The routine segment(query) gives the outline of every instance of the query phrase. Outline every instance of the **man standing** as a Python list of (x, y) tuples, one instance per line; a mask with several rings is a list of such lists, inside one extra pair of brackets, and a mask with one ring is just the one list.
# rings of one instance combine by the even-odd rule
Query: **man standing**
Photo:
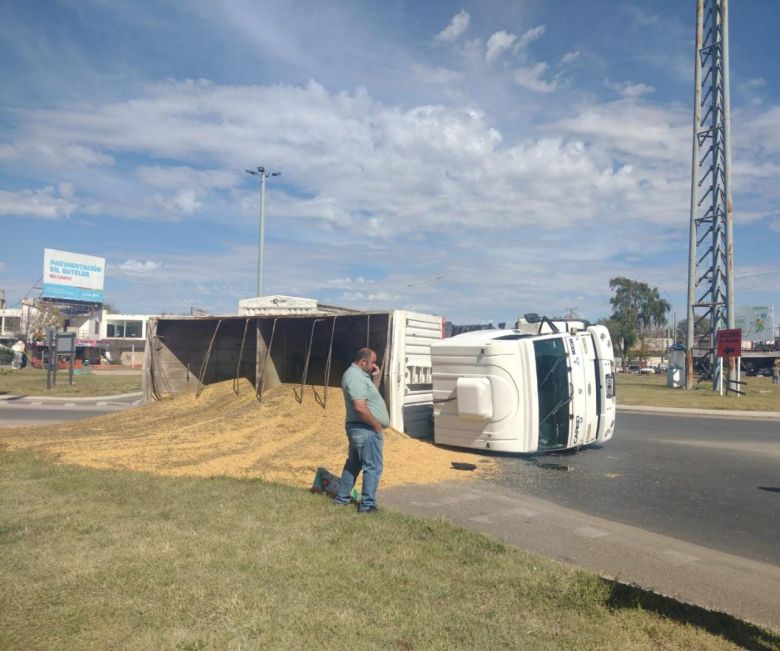
[(366, 347), (359, 350), (356, 354), (353, 362), (342, 377), (342, 388), (344, 395), (346, 410), (346, 431), (349, 443), (348, 456), (343, 469), (339, 491), (334, 501), (339, 505), (350, 504), (351, 494), (357, 475), (363, 470), (363, 480), (361, 500), (358, 510), (361, 513), (376, 513), (376, 493), (383, 466), (383, 429), (389, 425), (389, 415), (384, 401), (378, 389), (381, 378), (381, 372), (377, 364), (376, 352)]

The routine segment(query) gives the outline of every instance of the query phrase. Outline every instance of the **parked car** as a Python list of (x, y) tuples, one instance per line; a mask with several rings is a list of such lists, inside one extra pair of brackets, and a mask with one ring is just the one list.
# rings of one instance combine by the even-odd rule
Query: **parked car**
[(629, 365), (628, 368), (627, 372), (630, 374), (639, 374), (640, 372), (640, 367), (637, 365)]
[(658, 374), (662, 374), (667, 372), (668, 370), (668, 365), (664, 364), (659, 364), (655, 369), (655, 373)]
[(649, 366), (647, 367), (643, 367), (639, 369), (639, 373), (642, 374), (652, 374), (656, 373), (654, 367)]

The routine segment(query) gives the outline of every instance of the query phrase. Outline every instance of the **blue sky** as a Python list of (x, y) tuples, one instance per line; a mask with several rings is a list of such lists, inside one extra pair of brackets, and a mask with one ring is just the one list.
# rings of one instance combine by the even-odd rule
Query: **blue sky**
[[(609, 314), (609, 278), (623, 275), (658, 286), (683, 317), (686, 290), (695, 1), (547, 0), (459, 2), (271, 2), (235, 0), (150, 3), (138, 0), (5, 0), (0, 6), (0, 222), (4, 235), (0, 261), (0, 285), (13, 305), (41, 276), (45, 246), (107, 258), (105, 298), (126, 313), (188, 313), (192, 306), (218, 313), (234, 313), (239, 299), (255, 295), (259, 183), (243, 170), (261, 165), (283, 173), (267, 184), (266, 292), (313, 297), (328, 303), (366, 309), (401, 308), (442, 314), (457, 322), (508, 321), (527, 311), (562, 315), (569, 308), (592, 320)], [(780, 305), (780, 67), (770, 53), (780, 29), (780, 9), (774, 0), (730, 4), (736, 303)]]

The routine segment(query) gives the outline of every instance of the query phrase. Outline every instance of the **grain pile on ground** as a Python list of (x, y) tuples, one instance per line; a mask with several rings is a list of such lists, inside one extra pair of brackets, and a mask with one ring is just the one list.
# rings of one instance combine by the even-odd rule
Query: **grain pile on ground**
[[(301, 404), (295, 398), (293, 385), (281, 385), (266, 393), (261, 404), (257, 403), (251, 383), (241, 381), (238, 397), (233, 393), (231, 380), (206, 387), (198, 400), (192, 395), (181, 395), (146, 406), (96, 418), (44, 427), (0, 430), (0, 444), (7, 449), (32, 449), (56, 456), (60, 461), (98, 468), (123, 469), (175, 476), (215, 476), (250, 477), (304, 487), (310, 486), (317, 466), (324, 466), (340, 475), (346, 452), (343, 397), (339, 389), (330, 387), (326, 410), (317, 403), (312, 387), (307, 387)], [(491, 460), (471, 453), (444, 449), (388, 429), (385, 435), (385, 469), (382, 479), (383, 486), (417, 483), (423, 484), (470, 477), (474, 474), (453, 469), (452, 461), (478, 463), (478, 471), (491, 466)]]

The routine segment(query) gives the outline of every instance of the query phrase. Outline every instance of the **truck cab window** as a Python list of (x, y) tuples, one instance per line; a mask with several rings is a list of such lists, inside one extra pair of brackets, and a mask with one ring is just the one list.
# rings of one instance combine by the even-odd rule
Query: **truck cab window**
[(558, 337), (534, 342), (539, 406), (539, 439), (538, 446), (540, 450), (563, 448), (567, 446), (569, 435), (569, 410), (567, 406), (570, 400), (567, 362), (567, 354), (563, 339)]

